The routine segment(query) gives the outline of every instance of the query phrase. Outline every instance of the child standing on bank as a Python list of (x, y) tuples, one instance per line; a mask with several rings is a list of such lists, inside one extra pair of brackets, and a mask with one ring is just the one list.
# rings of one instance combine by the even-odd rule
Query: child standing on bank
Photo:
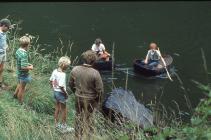
[(0, 89), (4, 89), (5, 88), (5, 84), (3, 84), (3, 76), (4, 64), (6, 61), (6, 51), (8, 47), (7, 40), (6, 42), (7, 38), (6, 32), (12, 27), (11, 23), (9, 19), (1, 19), (0, 22)]
[(33, 69), (33, 65), (28, 62), (28, 54), (27, 50), (29, 49), (30, 43), (30, 38), (28, 36), (24, 36), (19, 39), (20, 44), (20, 48), (16, 51), (17, 67), (17, 70), (18, 84), (16, 88), (15, 92), (13, 96), (14, 98), (18, 98), (18, 100), (20, 103), (21, 105), (23, 102), (23, 98), (25, 91), (26, 84), (30, 82), (31, 80), (31, 78), (28, 71)]
[[(69, 58), (70, 57), (61, 57), (59, 60), (58, 64), (58, 68), (53, 71), (51, 76), (50, 78), (50, 82), (52, 89), (53, 87), (54, 93), (54, 97), (56, 101), (55, 108), (55, 112), (54, 116), (56, 128), (62, 130), (62, 132), (69, 132), (73, 130), (73, 128), (67, 126), (67, 110), (66, 103), (68, 98), (68, 94), (66, 90), (66, 74), (65, 72), (69, 66), (71, 62)], [(62, 122), (60, 125), (59, 121), (59, 117), (60, 113), (62, 116)]]

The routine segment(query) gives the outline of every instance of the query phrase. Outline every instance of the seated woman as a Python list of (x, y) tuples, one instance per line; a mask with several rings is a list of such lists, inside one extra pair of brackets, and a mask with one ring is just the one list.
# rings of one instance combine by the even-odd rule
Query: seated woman
[(105, 60), (105, 61), (109, 61), (109, 58), (110, 54), (109, 53), (105, 51), (105, 47), (104, 44), (103, 44), (101, 39), (99, 38), (98, 37), (95, 41), (95, 42), (92, 46), (92, 51), (96, 52), (99, 58)]
[(152, 42), (149, 46), (150, 50), (149, 49), (146, 57), (144, 61), (144, 63), (149, 65), (150, 66), (157, 66), (159, 63), (160, 58), (164, 64), (164, 67), (166, 67), (166, 64), (162, 56), (161, 55), (161, 54), (158, 48), (156, 43)]

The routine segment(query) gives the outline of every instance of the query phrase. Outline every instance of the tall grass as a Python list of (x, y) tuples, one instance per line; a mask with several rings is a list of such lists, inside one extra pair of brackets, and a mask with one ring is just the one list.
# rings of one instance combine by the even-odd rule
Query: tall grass
[(112, 90), (114, 88), (114, 84), (115, 85), (113, 80), (114, 76), (114, 71), (115, 59), (114, 55), (115, 43), (113, 43), (112, 48)]
[[(19, 46), (18, 39), (20, 36), (19, 31), (21, 30), (20, 23), (17, 23), (17, 25), (9, 34), (9, 45), (10, 49), (7, 54), (8, 62), (7, 60), (4, 76), (5, 82), (9, 84), (9, 90), (5, 91), (0, 91), (0, 140), (55, 140), (74, 139), (74, 133), (65, 134), (61, 134), (55, 131), (53, 114), (54, 110), (54, 101), (52, 95), (52, 91), (48, 83), (49, 78), (53, 69), (56, 69), (58, 58), (64, 55), (70, 55), (74, 43), (70, 42), (65, 46), (61, 38), (60, 40), (61, 46), (58, 47), (50, 53), (44, 54), (42, 45), (39, 44), (39, 36), (32, 36), (32, 45), (29, 51), (30, 61), (34, 66), (34, 69), (31, 73), (33, 80), (27, 87), (23, 105), (19, 105), (16, 99), (12, 99), (12, 95), (15, 90), (17, 84), (16, 79), (16, 65), (15, 52)], [(196, 112), (192, 118), (191, 124), (187, 125), (182, 124), (180, 115), (179, 118), (173, 111), (169, 114), (164, 106), (159, 102), (152, 103), (151, 105), (155, 118), (155, 127), (144, 130), (140, 128), (132, 122), (124, 119), (120, 120), (117, 118), (117, 122), (112, 122), (106, 119), (101, 112), (96, 111), (93, 116), (93, 120), (91, 126), (93, 126), (93, 133), (84, 135), (83, 140), (89, 139), (96, 140), (127, 140), (162, 139), (170, 138), (175, 136), (180, 139), (197, 138), (205, 138), (211, 137), (210, 130), (210, 95), (209, 100), (205, 100), (196, 108)], [(70, 126), (74, 126), (75, 114), (75, 110), (74, 106), (75, 98), (68, 88), (69, 95), (68, 110), (68, 123)], [(211, 93), (210, 87), (204, 85), (200, 85), (206, 93)], [(72, 59), (72, 65), (76, 65), (78, 61), (78, 57)], [(127, 90), (128, 79), (128, 75), (126, 75), (126, 88)], [(114, 62), (114, 43), (113, 46), (112, 57)], [(173, 101), (178, 110), (180, 109), (177, 103)], [(153, 132), (153, 135), (152, 135), (148, 132)], [(111, 72), (114, 73), (114, 68)], [(115, 85), (112, 82), (112, 87)], [(67, 73), (72, 69), (70, 68)], [(65, 47), (67, 51), (64, 51)]]

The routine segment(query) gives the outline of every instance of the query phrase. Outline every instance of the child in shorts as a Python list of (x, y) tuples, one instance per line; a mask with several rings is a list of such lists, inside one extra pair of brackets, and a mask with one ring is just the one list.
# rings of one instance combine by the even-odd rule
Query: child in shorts
[(16, 57), (17, 67), (17, 71), (18, 83), (15, 92), (13, 96), (14, 98), (18, 98), (19, 103), (21, 104), (23, 103), (23, 99), (25, 91), (26, 84), (30, 82), (31, 80), (31, 76), (29, 74), (29, 70), (31, 70), (33, 69), (33, 65), (28, 62), (28, 54), (27, 50), (29, 49), (30, 43), (30, 38), (27, 36), (22, 36), (19, 40), (20, 44), (20, 48), (16, 51)]
[[(70, 57), (61, 57), (59, 60), (58, 64), (58, 68), (53, 71), (51, 76), (50, 79), (50, 84), (53, 89), (54, 94), (54, 98), (56, 102), (55, 105), (55, 112), (54, 116), (55, 122), (55, 127), (58, 129), (60, 129), (64, 132), (69, 132), (73, 130), (73, 128), (67, 126), (67, 110), (66, 103), (68, 98), (68, 94), (66, 90), (66, 74), (65, 72), (69, 66), (71, 62), (69, 58)], [(61, 114), (62, 121), (63, 122), (59, 123), (59, 116)]]

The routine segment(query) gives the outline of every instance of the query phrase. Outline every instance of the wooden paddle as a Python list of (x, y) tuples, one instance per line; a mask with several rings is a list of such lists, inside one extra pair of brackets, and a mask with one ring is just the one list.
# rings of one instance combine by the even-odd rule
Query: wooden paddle
[(159, 48), (158, 46), (158, 50), (160, 54), (161, 58), (162, 62), (163, 60), (164, 67), (166, 71), (167, 75), (171, 82), (172, 81), (173, 83), (173, 80), (170, 75), (166, 67), (166, 64), (164, 59), (163, 58), (159, 49)]

